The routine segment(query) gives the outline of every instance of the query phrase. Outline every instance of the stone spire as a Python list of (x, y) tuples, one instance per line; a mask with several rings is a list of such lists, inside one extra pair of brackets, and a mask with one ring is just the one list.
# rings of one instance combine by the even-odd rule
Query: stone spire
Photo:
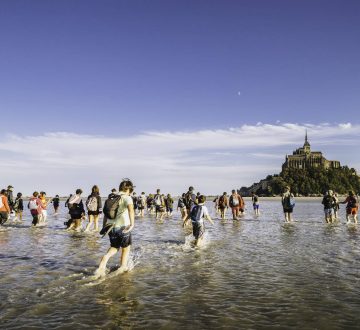
[(306, 130), (305, 139), (304, 148), (306, 146), (310, 147), (310, 143), (308, 141), (307, 128)]

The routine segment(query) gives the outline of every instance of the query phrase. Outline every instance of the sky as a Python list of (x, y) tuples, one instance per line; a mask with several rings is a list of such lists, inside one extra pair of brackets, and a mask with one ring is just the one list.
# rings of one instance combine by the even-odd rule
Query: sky
[(190, 184), (203, 193), (212, 194), (251, 184), (271, 174), (279, 172), (286, 155), (303, 144), (305, 129), (309, 129), (309, 139), (313, 148), (324, 152), (324, 156), (360, 170), (360, 157), (356, 151), (359, 139), (360, 77), (360, 1), (297, 0), (215, 1), (211, 0), (181, 1), (64, 0), (60, 1), (34, 0), (1, 0), (0, 5), (0, 159), (1, 163), (0, 186), (12, 185), (27, 195), (36, 189), (65, 195), (80, 187), (87, 193), (97, 183), (105, 194), (125, 177), (133, 179), (138, 189), (150, 192), (158, 187), (175, 194), (185, 191)]

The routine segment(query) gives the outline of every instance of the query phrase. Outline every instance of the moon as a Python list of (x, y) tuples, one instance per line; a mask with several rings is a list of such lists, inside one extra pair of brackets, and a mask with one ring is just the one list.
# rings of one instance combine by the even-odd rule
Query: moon
[(238, 91), (237, 94), (239, 97), (241, 95), (241, 91)]

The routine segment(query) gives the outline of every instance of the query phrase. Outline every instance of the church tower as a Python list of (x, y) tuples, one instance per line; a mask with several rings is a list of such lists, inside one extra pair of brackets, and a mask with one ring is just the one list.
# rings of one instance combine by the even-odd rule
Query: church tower
[(306, 129), (305, 142), (303, 148), (304, 148), (304, 152), (307, 154), (310, 154), (311, 153), (311, 149), (310, 144), (308, 141), (308, 138), (307, 131)]

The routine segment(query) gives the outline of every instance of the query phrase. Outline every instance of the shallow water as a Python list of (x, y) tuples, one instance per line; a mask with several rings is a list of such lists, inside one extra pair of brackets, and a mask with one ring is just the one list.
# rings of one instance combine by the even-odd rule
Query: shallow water
[[(318, 201), (298, 201), (294, 215), (296, 221), (291, 224), (284, 224), (279, 201), (262, 201), (261, 206), (261, 215), (255, 218), (250, 207), (241, 221), (221, 221), (216, 218), (214, 227), (207, 223), (205, 245), (199, 249), (191, 249), (190, 229), (183, 229), (177, 213), (163, 224), (156, 224), (153, 217), (137, 218), (133, 236), (131, 263), (134, 268), (130, 272), (109, 278), (100, 283), (88, 281), (109, 245), (107, 238), (101, 239), (97, 233), (69, 233), (64, 230), (65, 212), (56, 217), (50, 214), (47, 225), (39, 228), (31, 228), (30, 216), (26, 212), (23, 224), (8, 223), (0, 229), (0, 327), (6, 329), (26, 328), (81, 329), (89, 328), (120, 329), (202, 329), (206, 328), (251, 329), (359, 329), (360, 288), (359, 277), (360, 255), (360, 225), (346, 225), (343, 207), (340, 213), (341, 222), (333, 225), (324, 225), (322, 209)], [(119, 262), (118, 255), (109, 262), (108, 266), (114, 268)]]

